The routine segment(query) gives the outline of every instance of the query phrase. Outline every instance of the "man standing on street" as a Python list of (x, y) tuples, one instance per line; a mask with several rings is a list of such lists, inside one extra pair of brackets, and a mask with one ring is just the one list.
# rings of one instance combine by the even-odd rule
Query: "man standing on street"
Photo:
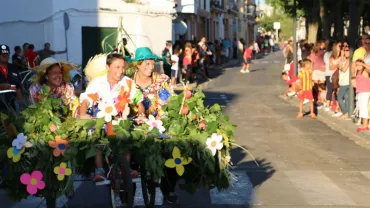
[(20, 46), (16, 46), (14, 49), (15, 52), (12, 57), (12, 62), (16, 69), (17, 67), (18, 71), (19, 72), (20, 72), (27, 68), (23, 63), (22, 58), (22, 50)]
[(166, 46), (164, 50), (162, 52), (162, 57), (166, 59), (165, 60), (163, 63), (163, 68), (164, 72), (167, 76), (171, 77), (171, 65), (172, 67), (171, 60), (171, 52), (170, 52), (172, 48), (172, 41), (168, 40), (170, 41), (166, 41)]
[(40, 62), (47, 58), (51, 57), (53, 55), (59, 54), (63, 54), (67, 52), (67, 49), (66, 49), (63, 51), (54, 51), (49, 48), (51, 47), (50, 43), (45, 43), (44, 45), (44, 49), (39, 51), (37, 52), (39, 53), (37, 53), (39, 57), (38, 59), (38, 63), (42, 63)]

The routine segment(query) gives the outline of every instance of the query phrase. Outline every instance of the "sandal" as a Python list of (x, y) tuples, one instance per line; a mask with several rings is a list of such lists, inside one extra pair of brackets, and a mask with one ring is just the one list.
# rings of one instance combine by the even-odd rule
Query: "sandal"
[(303, 118), (303, 113), (298, 113), (297, 118)]
[(108, 185), (112, 182), (106, 178), (105, 175), (106, 174), (100, 173), (99, 173), (95, 175), (93, 181), (94, 182), (96, 186), (107, 185)]

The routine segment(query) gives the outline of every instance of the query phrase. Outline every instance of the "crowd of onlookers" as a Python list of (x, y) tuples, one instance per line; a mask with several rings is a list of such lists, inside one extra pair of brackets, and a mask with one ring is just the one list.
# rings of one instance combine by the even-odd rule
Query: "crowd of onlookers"
[[(369, 130), (369, 116), (370, 82), (369, 76), (370, 64), (370, 35), (364, 34), (361, 39), (357, 41), (355, 51), (351, 60), (349, 43), (346, 41), (319, 40), (315, 44), (311, 44), (304, 40), (298, 43), (297, 57), (299, 62), (298, 67), (298, 76), (295, 76), (293, 62), (293, 41), (289, 41), (283, 52), (286, 59), (286, 63), (282, 75), (283, 79), (290, 87), (285, 91), (288, 97), (297, 96), (300, 101), (300, 109), (297, 117), (301, 118), (304, 116), (302, 107), (306, 103), (310, 103), (310, 117), (317, 118), (313, 108), (321, 109), (328, 112), (332, 112), (332, 116), (341, 119), (350, 120), (351, 117), (356, 116), (360, 118), (358, 125), (357, 131), (365, 131)], [(349, 112), (349, 96), (350, 90), (354, 90), (355, 95), (355, 112)], [(353, 88), (349, 87), (351, 82)]]

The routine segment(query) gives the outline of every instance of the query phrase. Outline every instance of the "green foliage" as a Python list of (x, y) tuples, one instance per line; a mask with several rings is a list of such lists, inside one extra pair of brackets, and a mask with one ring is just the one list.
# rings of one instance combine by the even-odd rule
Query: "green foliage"
[[(44, 190), (39, 190), (36, 195), (46, 197), (57, 197), (71, 191), (73, 187), (73, 176), (66, 176), (63, 181), (57, 181), (57, 176), (52, 170), (62, 162), (67, 163), (73, 174), (90, 175), (94, 169), (94, 157), (98, 151), (107, 157), (111, 155), (131, 153), (135, 162), (152, 173), (155, 179), (165, 176), (165, 161), (172, 158), (172, 152), (175, 146), (179, 148), (182, 157), (192, 158), (192, 162), (185, 166), (185, 172), (182, 178), (186, 181), (182, 188), (192, 193), (199, 187), (210, 187), (215, 186), (220, 190), (228, 188), (229, 184), (229, 174), (227, 170), (229, 163), (225, 158), (230, 156), (230, 147), (234, 139), (235, 126), (230, 121), (228, 117), (223, 115), (220, 107), (217, 103), (211, 107), (205, 107), (203, 103), (204, 94), (199, 90), (195, 92), (191, 98), (185, 100), (183, 93), (178, 96), (170, 97), (168, 104), (164, 108), (169, 114), (161, 120), (170, 139), (161, 139), (162, 134), (155, 128), (150, 131), (147, 124), (136, 126), (130, 121), (126, 120), (113, 127), (115, 134), (107, 137), (102, 129), (105, 123), (103, 118), (94, 120), (81, 120), (71, 117), (69, 110), (64, 111), (61, 99), (56, 99), (48, 95), (49, 89), (45, 88), (40, 102), (25, 109), (18, 118), (14, 118), (1, 115), (2, 120), (15, 125), (17, 132), (23, 132), (34, 146), (25, 149), (20, 161), (15, 163), (7, 157), (6, 152), (11, 147), (14, 137), (10, 136), (10, 132), (0, 134), (0, 164), (4, 167), (0, 167), (0, 178), (3, 182), (0, 187), (7, 190), (10, 197), (15, 200), (20, 200), (25, 198), (29, 195), (26, 191), (26, 186), (20, 183), (20, 176), (24, 173), (31, 173), (36, 170), (42, 171), (46, 186)], [(213, 133), (222, 134), (224, 147), (214, 156), (206, 146), (206, 141)], [(62, 140), (67, 140), (68, 144), (64, 154), (57, 157), (53, 154), (54, 149), (48, 143), (56, 141), (56, 136), (60, 136)], [(183, 103), (189, 107), (189, 115), (178, 114)], [(205, 122), (207, 126), (205, 130), (199, 128), (200, 122)], [(55, 131), (50, 130), (53, 124), (57, 127)]]
[(260, 21), (260, 27), (264, 29), (265, 31), (269, 31), (274, 32), (275, 30), (273, 27), (273, 23), (276, 22), (280, 22), (281, 27), (279, 31), (279, 37), (283, 39), (288, 39), (293, 36), (293, 21), (292, 17), (285, 13), (281, 12), (279, 12), (279, 6), (278, 8), (274, 8), (274, 13), (270, 16), (264, 16)]

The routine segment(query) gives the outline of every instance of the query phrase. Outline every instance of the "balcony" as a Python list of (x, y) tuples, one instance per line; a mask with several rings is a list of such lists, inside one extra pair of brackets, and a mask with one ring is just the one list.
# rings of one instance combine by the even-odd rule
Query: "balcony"
[(210, 3), (211, 9), (216, 12), (222, 13), (225, 12), (225, 8), (224, 1), (222, 0), (211, 0)]
[(198, 1), (200, 0), (179, 0), (176, 9), (177, 12), (180, 13), (197, 14), (198, 12)]

